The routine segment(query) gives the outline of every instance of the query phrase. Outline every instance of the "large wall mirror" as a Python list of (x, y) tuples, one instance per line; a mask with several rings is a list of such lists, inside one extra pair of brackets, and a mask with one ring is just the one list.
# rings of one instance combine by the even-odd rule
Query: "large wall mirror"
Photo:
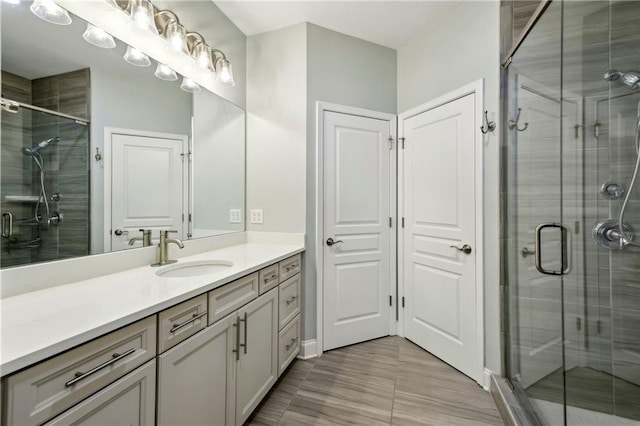
[(154, 61), (147, 67), (132, 65), (123, 60), (128, 47), (117, 39), (115, 48), (98, 48), (82, 39), (88, 24), (73, 14), (71, 25), (55, 25), (40, 19), (30, 12), (30, 1), (15, 4), (1, 2), (2, 96), (0, 206), (2, 215), (1, 266), (7, 267), (140, 247), (143, 243), (139, 229), (151, 229), (154, 243), (160, 229), (175, 229), (183, 240), (244, 231), (245, 166), (245, 112), (239, 107), (204, 89), (194, 93), (181, 90), (182, 76), (173, 82), (156, 78), (157, 65)]

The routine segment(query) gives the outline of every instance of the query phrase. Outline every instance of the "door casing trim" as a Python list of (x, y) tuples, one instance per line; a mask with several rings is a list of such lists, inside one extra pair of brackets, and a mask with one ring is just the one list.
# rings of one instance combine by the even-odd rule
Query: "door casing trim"
[[(316, 172), (316, 219), (315, 223), (316, 251), (315, 259), (316, 269), (316, 330), (317, 356), (321, 356), (323, 352), (323, 332), (324, 308), (323, 304), (324, 290), (324, 275), (323, 271), (324, 263), (323, 249), (324, 237), (324, 151), (322, 142), (324, 137), (323, 130), (324, 121), (323, 117), (325, 112), (333, 112), (388, 121), (390, 126), (391, 135), (394, 139), (393, 148), (393, 158), (397, 160), (397, 116), (393, 114), (319, 101), (316, 104), (316, 137), (315, 146), (316, 162), (315, 166)], [(397, 188), (397, 161), (391, 161), (390, 204), (390, 213), (392, 217), (392, 223), (390, 241), (391, 262), (390, 266), (391, 274), (397, 276), (397, 259), (395, 255), (397, 246), (397, 198), (396, 194)], [(390, 334), (394, 336), (397, 332), (397, 323), (394, 315), (397, 305), (397, 279), (391, 281), (389, 290), (393, 297), (393, 302), (391, 308), (392, 313), (390, 317)]]

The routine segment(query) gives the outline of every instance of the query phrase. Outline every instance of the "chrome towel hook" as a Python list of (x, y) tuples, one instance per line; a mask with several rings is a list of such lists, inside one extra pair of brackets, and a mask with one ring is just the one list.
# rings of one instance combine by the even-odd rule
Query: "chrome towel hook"
[(509, 120), (508, 126), (509, 130), (511, 130), (515, 129), (520, 132), (521, 132), (527, 129), (529, 123), (527, 122), (524, 123), (524, 127), (522, 128), (518, 127), (518, 125), (521, 113), (521, 108), (518, 108), (517, 116), (515, 121), (513, 120)]
[(488, 116), (488, 111), (485, 110), (485, 115), (484, 113), (485, 119), (485, 123), (480, 128), (482, 133), (485, 134), (489, 133), (494, 131), (496, 127), (496, 123), (493, 121), (489, 121)]

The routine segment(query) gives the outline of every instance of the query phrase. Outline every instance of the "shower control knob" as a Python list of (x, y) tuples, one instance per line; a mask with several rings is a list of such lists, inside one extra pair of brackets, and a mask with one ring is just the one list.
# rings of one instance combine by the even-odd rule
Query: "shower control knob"
[(115, 235), (118, 236), (124, 235), (129, 233), (129, 231), (127, 230), (116, 229), (114, 232)]
[(48, 220), (48, 225), (58, 226), (62, 224), (64, 217), (63, 213), (58, 212), (54, 212), (50, 217)]

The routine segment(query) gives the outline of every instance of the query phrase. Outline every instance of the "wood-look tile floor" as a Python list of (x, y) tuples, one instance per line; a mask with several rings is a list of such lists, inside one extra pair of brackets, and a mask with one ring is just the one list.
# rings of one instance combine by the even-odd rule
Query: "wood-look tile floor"
[(458, 371), (407, 340), (399, 337), (387, 337), (323, 353), (322, 357), (305, 361), (296, 360), (279, 380), (248, 421), (246, 425), (339, 425), (353, 424), (362, 425), (503, 425), (502, 421), (490, 395), (473, 381)]

